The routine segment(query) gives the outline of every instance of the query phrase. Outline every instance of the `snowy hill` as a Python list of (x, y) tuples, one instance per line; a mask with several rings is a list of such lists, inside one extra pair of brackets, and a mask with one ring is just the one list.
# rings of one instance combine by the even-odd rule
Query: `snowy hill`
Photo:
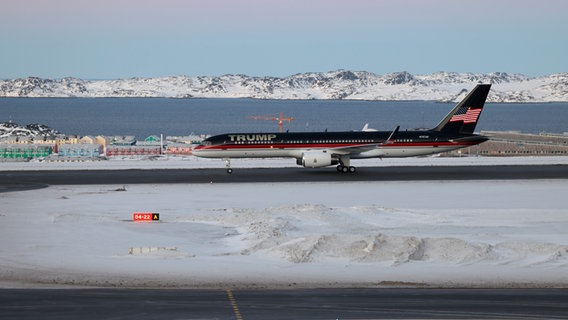
[(305, 73), (284, 77), (253, 77), (244, 75), (202, 76), (178, 76), (155, 78), (139, 78), (108, 80), (85, 80), (73, 78), (53, 79), (44, 79), (35, 77), (7, 80), (0, 80), (0, 97), (161, 97), (184, 98), (244, 98), (267, 99), (351, 99), (374, 100), (421, 100), (454, 101), (459, 100), (478, 83), (493, 83), (489, 98), (490, 102), (541, 102), (568, 101), (568, 72), (533, 78), (519, 74), (495, 73), (483, 74), (444, 72), (439, 72), (427, 75), (413, 75), (407, 72), (400, 72), (381, 75), (363, 71), (338, 70), (329, 72)]
[(43, 136), (57, 136), (61, 135), (61, 133), (44, 125), (35, 123), (36, 124), (29, 124), (26, 126), (21, 126), (11, 121), (6, 122), (0, 122), (0, 138), (14, 136), (24, 137)]

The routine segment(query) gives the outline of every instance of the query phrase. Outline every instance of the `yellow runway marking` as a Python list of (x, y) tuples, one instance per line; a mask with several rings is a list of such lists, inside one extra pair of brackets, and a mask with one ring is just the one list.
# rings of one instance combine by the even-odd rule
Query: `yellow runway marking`
[(235, 316), (237, 320), (243, 320), (243, 318), (238, 307), (236, 300), (231, 290), (229, 289), (226, 290), (227, 294), (227, 295), (233, 309)]

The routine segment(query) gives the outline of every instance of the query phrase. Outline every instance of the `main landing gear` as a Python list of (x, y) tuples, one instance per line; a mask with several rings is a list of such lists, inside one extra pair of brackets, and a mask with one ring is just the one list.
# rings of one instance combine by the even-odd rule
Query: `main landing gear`
[(340, 163), (337, 167), (337, 171), (341, 173), (355, 173), (356, 171), (356, 167), (352, 166), (350, 166), (350, 158), (346, 156), (343, 156), (339, 158), (339, 163)]
[(340, 164), (340, 165), (337, 166), (337, 171), (341, 173), (355, 173), (356, 171), (356, 167), (352, 166), (345, 166)]

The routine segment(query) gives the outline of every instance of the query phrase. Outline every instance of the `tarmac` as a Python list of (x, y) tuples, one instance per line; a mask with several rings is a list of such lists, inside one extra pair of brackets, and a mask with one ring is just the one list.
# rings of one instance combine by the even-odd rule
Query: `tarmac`
[(497, 165), (493, 166), (422, 166), (360, 167), (355, 174), (338, 173), (334, 168), (315, 169), (297, 168), (250, 168), (234, 169), (233, 174), (227, 174), (224, 169), (163, 169), (93, 170), (0, 171), (0, 192), (53, 185), (114, 184), (157, 184), (180, 183), (214, 183), (303, 182), (384, 181), (423, 181), (466, 180), (519, 180), (542, 179), (568, 179), (568, 165)]

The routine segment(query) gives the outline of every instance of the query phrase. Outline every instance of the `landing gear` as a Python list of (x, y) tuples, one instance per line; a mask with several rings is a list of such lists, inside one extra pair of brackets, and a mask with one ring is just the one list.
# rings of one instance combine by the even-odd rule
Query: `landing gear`
[(337, 166), (337, 171), (341, 173), (355, 173), (356, 171), (356, 167), (352, 166), (345, 166), (340, 164), (340, 165)]
[(341, 173), (354, 173), (356, 172), (356, 168), (354, 166), (350, 166), (350, 158), (346, 156), (343, 156), (339, 158), (339, 160), (340, 164), (337, 167), (337, 171)]
[(224, 160), (226, 164), (226, 168), (227, 174), (232, 174), (233, 170), (231, 167), (230, 163), (230, 159), (226, 158)]

